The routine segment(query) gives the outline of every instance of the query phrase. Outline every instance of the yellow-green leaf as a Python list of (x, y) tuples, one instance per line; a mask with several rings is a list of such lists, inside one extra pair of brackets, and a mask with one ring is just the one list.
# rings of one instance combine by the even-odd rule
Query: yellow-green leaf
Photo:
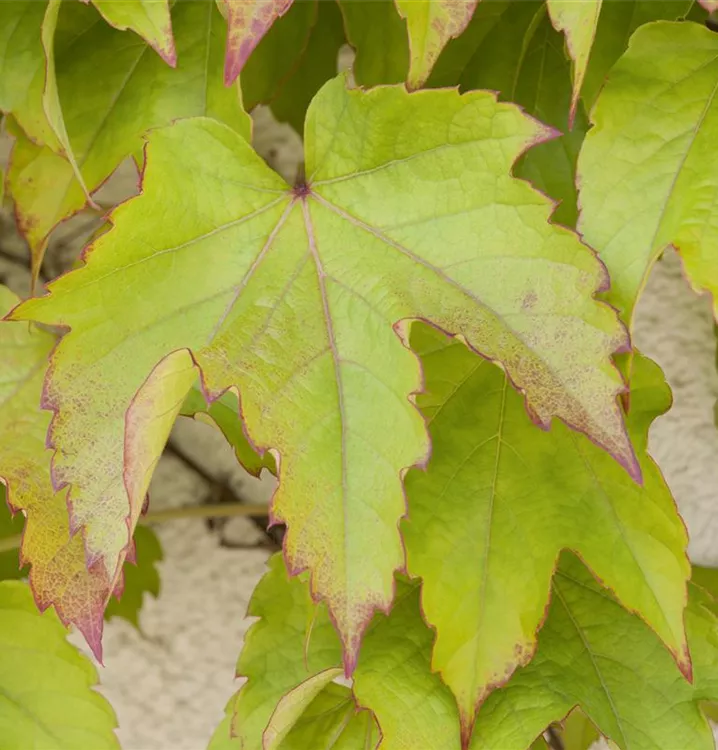
[(407, 83), (412, 88), (419, 88), (427, 79), (442, 50), (449, 41), (462, 33), (470, 21), (479, 0), (396, 0), (397, 7), (402, 17), (406, 19), (409, 39), (410, 61)]
[[(134, 33), (119, 31), (102, 22), (95, 10), (78, 2), (62, 3), (55, 43), (58, 90), (72, 153), (90, 191), (96, 191), (126, 157), (141, 155), (143, 143), (142, 136), (148, 129), (168, 124), (178, 118), (196, 115), (208, 115), (224, 121), (246, 137), (250, 135), (250, 120), (242, 108), (238, 86), (224, 88), (221, 77), (225, 24), (213, 3), (181, 0), (175, 4), (173, 13), (179, 60), (177, 70), (170, 68)], [(86, 197), (67, 160), (54, 150), (19, 136), (14, 148), (8, 173), (9, 190), (15, 202), (18, 222), (31, 248), (36, 269), (41, 261), (49, 234), (57, 224), (84, 207)]]
[(593, 127), (586, 138), (578, 161), (581, 212), (578, 226), (586, 241), (598, 251), (611, 274), (611, 289), (607, 297), (618, 308), (629, 323), (654, 261), (670, 245), (680, 252), (688, 279), (696, 291), (718, 294), (718, 173), (715, 168), (715, 145), (718, 135), (718, 35), (698, 24), (659, 22), (640, 27), (632, 37), (628, 51), (615, 65), (592, 113)]
[(416, 401), (428, 420), (433, 452), (427, 470), (412, 470), (406, 478), (409, 512), (402, 528), (407, 549), (408, 571), (423, 579), (423, 612), (437, 632), (432, 664), (456, 696), (464, 727), (471, 727), (476, 708), (492, 689), (508, 680), (513, 670), (531, 659), (549, 595), (551, 579), (561, 548), (575, 549), (628, 608), (638, 612), (660, 634), (686, 672), (690, 670), (683, 623), (686, 582), (690, 574), (685, 528), (662, 476), (646, 452), (647, 432), (653, 419), (670, 408), (671, 395), (658, 367), (647, 359), (638, 358), (627, 424), (643, 470), (643, 486), (637, 486), (609, 456), (584, 437), (559, 424), (544, 433), (532, 424), (505, 374), (455, 341), (451, 342), (426, 326), (414, 326), (410, 343), (422, 355), (426, 391)]
[(32, 747), (47, 750), (119, 750), (119, 744), (114, 733), (116, 718), (106, 699), (92, 689), (97, 684), (97, 673), (89, 660), (66, 641), (66, 632), (53, 612), (38, 613), (28, 587), (21, 582), (5, 581), (0, 583), (0, 744), (4, 750), (27, 750)]
[[(527, 146), (546, 136), (544, 128), (513, 105), (498, 103), (490, 92), (423, 91), (410, 95), (402, 85), (351, 91), (342, 76), (327, 84), (312, 101), (305, 129), (308, 184), (288, 187), (235, 131), (213, 120), (184, 120), (150, 135), (142, 194), (113, 212), (114, 228), (94, 242), (85, 266), (52, 283), (49, 296), (25, 302), (12, 319), (32, 319), (71, 328), (54, 354), (46, 401), (56, 412), (52, 433), (55, 482), (68, 485), (74, 526), (83, 530), (90, 561), (102, 561), (110, 578), (116, 575), (173, 418), (201, 369), (205, 393), (213, 400), (233, 386), (239, 390), (247, 434), (260, 450), (276, 449), (281, 457), (279, 489), (273, 501), (273, 518), (288, 525), (284, 548), (292, 571), (310, 569), (314, 595), (326, 600), (346, 648), (347, 667), (352, 667), (364, 628), (375, 610), (389, 608), (393, 594), (393, 572), (405, 563), (397, 523), (405, 510), (402, 471), (426, 457), (428, 444), (424, 422), (409, 398), (421, 385), (419, 361), (402, 342), (408, 319), (424, 318), (464, 338), (487, 358), (500, 361), (523, 392), (533, 418), (546, 429), (555, 416), (592, 436), (638, 478), (640, 474), (616, 398), (623, 386), (609, 355), (627, 342), (614, 311), (592, 296), (607, 281), (601, 265), (571, 231), (549, 224), (550, 201), (510, 174), (513, 162)], [(367, 560), (367, 543), (379, 552)]]
[(177, 63), (177, 55), (172, 30), (169, 4), (168, 0), (92, 0), (93, 4), (100, 12), (107, 22), (119, 30), (129, 29), (140, 35), (173, 68)]

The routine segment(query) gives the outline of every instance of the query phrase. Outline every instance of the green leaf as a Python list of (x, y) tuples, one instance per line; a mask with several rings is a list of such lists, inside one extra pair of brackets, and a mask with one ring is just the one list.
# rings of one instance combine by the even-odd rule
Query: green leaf
[(337, 0), (343, 16), (347, 39), (356, 52), (352, 70), (356, 81), (360, 85), (369, 87), (384, 84), (399, 83), (407, 79), (409, 63), (409, 46), (406, 23), (398, 14), (396, 5), (393, 0), (373, 0), (367, 3), (360, 0)]
[[(0, 546), (4, 540), (11, 540), (22, 534), (25, 519), (22, 513), (16, 513), (13, 517), (6, 502), (6, 490), (0, 481)], [(0, 581), (23, 578), (27, 576), (27, 571), (22, 569), (19, 560), (19, 545), (16, 547), (0, 551)]]
[(581, 95), (587, 111), (591, 110), (611, 68), (626, 50), (630, 36), (641, 26), (650, 22), (660, 20), (677, 20), (686, 16), (695, 4), (692, 0), (603, 0), (599, 21), (582, 87)]
[[(305, 131), (308, 184), (289, 188), (233, 130), (209, 119), (185, 120), (150, 135), (142, 195), (113, 212), (114, 228), (96, 241), (84, 267), (53, 282), (49, 296), (28, 301), (12, 316), (71, 327), (55, 353), (45, 401), (58, 413), (52, 428), (54, 481), (69, 484), (74, 526), (82, 529), (90, 560), (99, 560), (114, 577), (140, 512), (151, 474), (179, 408), (201, 368), (205, 392), (213, 399), (232, 386), (239, 390), (247, 434), (260, 450), (275, 448), (281, 457), (280, 486), (273, 502), (273, 518), (288, 525), (285, 548), (291, 570), (311, 570), (313, 593), (327, 602), (345, 646), (347, 668), (353, 664), (364, 627), (376, 609), (387, 609), (393, 597), (393, 572), (405, 562), (397, 522), (405, 511), (402, 470), (422, 460), (428, 450), (425, 423), (408, 397), (422, 384), (418, 360), (402, 343), (406, 320), (422, 317), (464, 338), (485, 356), (501, 362), (525, 394), (532, 416), (545, 428), (556, 415), (609, 449), (636, 477), (639, 472), (615, 396), (624, 387), (608, 355), (626, 342), (615, 312), (592, 296), (607, 279), (593, 254), (571, 232), (548, 223), (549, 201), (510, 174), (512, 163), (528, 145), (545, 136), (544, 128), (489, 92), (424, 91), (409, 95), (403, 85), (350, 91), (341, 76), (323, 87), (310, 108)], [(369, 542), (378, 553), (366, 561)]]
[(407, 83), (413, 89), (418, 88), (424, 84), (441, 52), (450, 39), (457, 37), (463, 32), (471, 19), (477, 4), (478, 0), (395, 0), (399, 12), (407, 22), (410, 52), (410, 62)]
[(594, 743), (600, 739), (600, 734), (594, 725), (579, 708), (575, 708), (565, 719), (557, 730), (557, 734), (563, 742), (564, 750), (589, 750)]
[(611, 273), (611, 289), (607, 297), (620, 311), (630, 326), (636, 302), (655, 260), (669, 244), (681, 253), (684, 268), (694, 290), (718, 293), (718, 214), (714, 209), (718, 180), (715, 168), (714, 149), (718, 131), (718, 35), (699, 24), (658, 22), (640, 27), (633, 36), (627, 53), (616, 63), (591, 115), (594, 126), (585, 140), (578, 163), (581, 209), (579, 228), (587, 242), (597, 250)]
[(229, 86), (236, 80), (251, 54), (275, 21), (290, 9), (293, 0), (221, 0), (221, 5), (227, 19), (228, 26), (224, 75), (225, 85)]
[(46, 750), (100, 750), (119, 747), (114, 731), (116, 719), (108, 702), (91, 688), (97, 683), (97, 674), (91, 662), (65, 640), (66, 633), (54, 612), (38, 613), (28, 587), (20, 582), (3, 580), (0, 584), (0, 731), (3, 750), (26, 750), (31, 747)]
[(382, 733), (381, 750), (416, 750), (421, 747), (435, 750), (457, 750), (462, 746), (455, 700), (440, 678), (430, 670), (430, 658), (433, 636), (422, 620), (419, 603), (419, 586), (399, 581), (395, 605), (388, 617), (380, 615), (366, 634), (354, 678), (354, 691), (359, 704), (374, 711)]
[(639, 618), (624, 611), (606, 589), (601, 588), (581, 564), (572, 556), (564, 555), (553, 585), (553, 597), (547, 620), (539, 635), (539, 648), (532, 662), (515, 674), (507, 686), (491, 694), (480, 710), (471, 750), (523, 750), (548, 723), (560, 719), (577, 703), (599, 730), (624, 750), (672, 750), (679, 747), (688, 750), (712, 750), (714, 743), (711, 731), (699, 708), (699, 702), (718, 695), (718, 632), (716, 619), (703, 604), (701, 590), (691, 586), (686, 621), (693, 664), (694, 685), (687, 682), (678, 671), (673, 660), (650, 628)]
[(426, 326), (413, 327), (411, 346), (422, 355), (426, 391), (416, 399), (428, 421), (433, 453), (426, 471), (414, 469), (407, 474), (408, 520), (402, 524), (409, 573), (423, 578), (423, 610), (427, 621), (438, 630), (432, 665), (456, 695), (464, 727), (471, 727), (476, 707), (492, 689), (506, 681), (516, 667), (530, 661), (544, 614), (552, 576), (561, 548), (575, 549), (628, 608), (638, 611), (663, 639), (686, 671), (690, 670), (683, 625), (686, 580), (690, 573), (685, 551), (688, 538), (663, 477), (646, 452), (647, 432), (653, 420), (669, 408), (672, 397), (656, 364), (638, 357), (627, 424), (643, 470), (644, 484), (638, 487), (612, 459), (587, 438), (557, 424), (548, 432), (537, 430), (524, 411), (521, 397), (510, 386), (505, 374), (455, 341), (450, 341)]
[(93, 4), (99, 11), (108, 23), (120, 30), (130, 29), (140, 35), (148, 44), (154, 48), (166, 63), (173, 67), (177, 64), (177, 56), (174, 41), (168, 0), (92, 0)]
[[(52, 453), (44, 446), (51, 415), (40, 407), (47, 358), (56, 341), (54, 336), (27, 324), (0, 321), (0, 411), (0, 477), (7, 486), (7, 504), (12, 511), (26, 515), (20, 559), (21, 564), (30, 563), (29, 579), (38, 605), (43, 610), (53, 604), (63, 623), (74, 623), (83, 633), (97, 656), (101, 658), (102, 612), (113, 587), (102, 565), (88, 564), (81, 534), (71, 535), (65, 491), (54, 492), (50, 479), (50, 461)], [(5, 313), (20, 301), (8, 290), (0, 285), (0, 315)]]
[[(517, 164), (515, 174), (530, 181), (560, 203), (552, 220), (574, 227), (577, 217), (577, 191), (575, 185), (575, 168), (578, 155), (587, 127), (587, 121), (582, 106), (578, 107), (573, 129), (569, 128), (572, 91), (570, 64), (564, 53), (562, 37), (552, 26), (544, 3), (526, 1), (507, 5), (501, 14), (492, 16), (492, 32), (477, 39), (472, 55), (465, 64), (459, 79), (462, 90), (482, 88), (500, 91), (502, 98), (522, 105), (528, 113), (564, 134), (529, 149)], [(456, 58), (463, 55), (462, 50), (447, 49), (447, 55)], [(477, 18), (482, 10), (480, 5)]]
[(579, 2), (572, 0), (546, 0), (548, 11), (555, 28), (565, 34), (568, 51), (574, 63), (573, 70), (573, 86), (570, 109), (570, 121), (574, 118), (582, 86), (586, 73), (592, 48), (597, 31), (603, 0), (583, 0)]
[(199, 385), (195, 384), (187, 395), (180, 411), (181, 415), (194, 418), (204, 422), (216, 424), (235, 451), (236, 457), (246, 471), (254, 476), (259, 476), (264, 467), (274, 474), (277, 474), (276, 463), (271, 453), (267, 451), (261, 456), (257, 453), (245, 434), (240, 417), (239, 400), (234, 392), (228, 391), (218, 399), (208, 405), (202, 393)]
[(270, 104), (275, 117), (280, 121), (289, 122), (300, 135), (308, 105), (316, 91), (329, 79), (336, 75), (339, 50), (345, 40), (341, 15), (335, 2), (321, 2), (317, 0), (296, 0), (291, 5), (285, 15), (277, 19), (260, 41), (243, 67), (241, 81), (245, 106), (249, 111), (259, 104)]
[(149, 528), (145, 526), (137, 526), (133, 537), (135, 546), (133, 558), (126, 561), (123, 568), (123, 583), (120, 591), (108, 603), (103, 616), (108, 621), (114, 617), (119, 617), (126, 620), (139, 629), (138, 615), (142, 607), (144, 594), (148, 593), (157, 598), (160, 592), (160, 576), (155, 564), (163, 559), (162, 549), (155, 533)]
[(280, 750), (306, 750), (310, 748), (320, 748), (324, 750), (376, 750), (379, 743), (379, 730), (371, 712), (357, 707), (351, 691), (343, 686), (330, 683), (312, 702), (281, 744)]
[[(341, 648), (324, 606), (314, 604), (305, 579), (288, 577), (281, 554), (276, 554), (269, 560), (269, 572), (262, 578), (253, 595), (248, 614), (260, 618), (248, 631), (238, 663), (237, 674), (249, 678), (228, 707), (231, 717), (228, 726), (242, 750), (264, 750), (262, 736), (280, 701), (286, 694), (321, 674), (326, 676), (328, 670), (334, 670), (341, 664)], [(225, 731), (223, 727), (217, 736), (218, 743)]]
[[(222, 85), (220, 73), (224, 48), (224, 23), (212, 2), (201, 3), (183, 0), (175, 5), (173, 16), (179, 59), (177, 70), (170, 68), (143, 42), (133, 34), (116, 30), (98, 20), (97, 12), (81, 3), (63, 3), (55, 43), (59, 95), (72, 149), (88, 188), (95, 192), (126, 157), (140, 155), (143, 143), (142, 136), (148, 129), (167, 124), (178, 118), (206, 114), (226, 122), (249, 138), (249, 118), (242, 109), (237, 86), (227, 89)], [(51, 149), (20, 137), (14, 148), (8, 173), (9, 189), (15, 201), (18, 222), (33, 251), (35, 267), (39, 265), (50, 232), (59, 222), (83, 208), (86, 198), (67, 160)]]

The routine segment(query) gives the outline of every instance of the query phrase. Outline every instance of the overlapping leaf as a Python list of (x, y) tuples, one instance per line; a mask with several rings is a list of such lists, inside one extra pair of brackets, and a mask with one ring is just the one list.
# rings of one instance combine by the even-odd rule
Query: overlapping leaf
[[(22, 569), (19, 560), (19, 544), (15, 545), (14, 541), (22, 534), (24, 523), (24, 517), (21, 513), (11, 514), (6, 502), (6, 493), (4, 485), (0, 481), (0, 551), (0, 580), (8, 580), (26, 577), (27, 572)], [(13, 542), (13, 546), (8, 549), (3, 549), (2, 543)]]
[(1, 746), (7, 750), (24, 750), (28, 748), (88, 750), (120, 749), (114, 731), (116, 720), (108, 701), (92, 689), (97, 681), (97, 674), (90, 661), (65, 640), (66, 632), (53, 612), (38, 613), (28, 587), (20, 581), (0, 581), (0, 723)]
[[(213, 4), (182, 0), (175, 4), (173, 13), (179, 60), (177, 70), (170, 68), (140, 39), (133, 34), (116, 30), (101, 21), (96, 11), (79, 3), (63, 3), (55, 41), (58, 87), (71, 147), (88, 188), (95, 191), (127, 156), (141, 154), (143, 134), (147, 129), (167, 124), (177, 118), (198, 115), (210, 115), (229, 124), (248, 138), (249, 119), (242, 109), (237, 88), (224, 88), (221, 77), (225, 24)], [(49, 234), (56, 224), (85, 206), (86, 197), (67, 160), (54, 149), (20, 135), (14, 149), (8, 176), (10, 191), (15, 201), (19, 226), (28, 240), (38, 266)]]
[(245, 105), (249, 111), (258, 103), (269, 103), (275, 116), (281, 121), (289, 122), (301, 136), (306, 110), (314, 94), (329, 79), (336, 75), (339, 49), (345, 41), (341, 15), (336, 3), (317, 0), (296, 0), (288, 12), (273, 25), (254, 51), (244, 67), (241, 80)]
[[(45, 439), (51, 416), (39, 407), (47, 359), (55, 341), (53, 336), (22, 323), (0, 322), (0, 476), (8, 486), (8, 505), (16, 512), (23, 511), (27, 514), (20, 559), (22, 564), (31, 563), (29, 579), (39, 607), (44, 609), (53, 604), (64, 623), (72, 622), (79, 627), (98, 656), (101, 652), (102, 613), (111, 589), (111, 582), (102, 565), (91, 565), (88, 571), (81, 533), (71, 537), (65, 492), (54, 493), (49, 476), (51, 452), (45, 448)], [(0, 286), (0, 310), (6, 312), (19, 301), (6, 289)]]
[[(311, 183), (291, 189), (230, 128), (210, 120), (186, 120), (151, 136), (142, 195), (114, 212), (115, 228), (96, 241), (84, 267), (52, 283), (49, 297), (29, 301), (13, 315), (71, 327), (54, 356), (44, 404), (56, 412), (51, 431), (56, 485), (69, 484), (74, 526), (83, 529), (89, 560), (104, 565), (110, 578), (116, 574), (141, 507), (152, 470), (199, 364), (206, 394), (214, 399), (229, 387), (239, 388), (247, 432), (260, 449), (275, 447), (281, 456), (280, 487), (273, 504), (274, 518), (289, 525), (285, 548), (292, 570), (311, 569), (314, 594), (327, 600), (352, 666), (364, 627), (375, 609), (390, 606), (393, 571), (404, 563), (397, 523), (405, 510), (401, 471), (424, 458), (428, 448), (424, 423), (408, 396), (420, 387), (420, 365), (393, 330), (403, 320), (424, 316), (445, 330), (460, 334), (487, 357), (501, 361), (525, 395), (533, 417), (545, 427), (555, 415), (588, 434), (638, 477), (639, 473), (615, 397), (622, 385), (607, 355), (626, 342), (615, 313), (592, 296), (606, 280), (602, 267), (570, 231), (548, 224), (549, 201), (509, 174), (515, 157), (546, 134), (543, 127), (487, 92), (427, 91), (409, 95), (402, 86), (350, 91), (339, 77), (321, 90), (311, 106), (306, 127), (306, 164)], [(380, 554), (365, 558), (368, 540)]]
[(552, 22), (557, 29), (565, 34), (567, 46), (571, 57), (574, 62), (573, 77), (573, 89), (571, 99), (571, 121), (574, 116), (598, 26), (603, 0), (583, 0), (579, 2), (572, 0), (546, 0), (548, 9)]
[(177, 62), (177, 56), (173, 34), (168, 0), (92, 0), (93, 4), (99, 11), (109, 24), (120, 30), (130, 29), (140, 35), (170, 66), (175, 66)]
[(681, 253), (684, 267), (694, 289), (715, 294), (718, 289), (718, 176), (714, 150), (718, 129), (718, 35), (697, 24), (660, 22), (643, 26), (633, 35), (628, 51), (612, 69), (609, 80), (592, 113), (593, 127), (582, 148), (578, 168), (581, 190), (580, 230), (589, 244), (596, 248), (610, 269), (612, 284), (609, 298), (629, 322), (654, 260), (671, 244)]
[(347, 39), (356, 52), (352, 70), (357, 83), (364, 86), (398, 83), (405, 81), (408, 75), (409, 59), (409, 45), (405, 20), (401, 19), (393, 0), (375, 0), (370, 3), (353, 0), (337, 0), (343, 16)]
[(561, 548), (575, 549), (628, 608), (639, 612), (666, 642), (686, 672), (690, 670), (683, 626), (685, 588), (690, 569), (685, 552), (687, 536), (667, 486), (645, 450), (650, 423), (670, 406), (670, 393), (656, 365), (638, 358), (628, 426), (643, 468), (644, 486), (637, 486), (611, 458), (584, 437), (556, 424), (548, 434), (535, 429), (504, 374), (459, 343), (451, 343), (427, 327), (413, 327), (412, 347), (422, 354), (427, 390), (417, 401), (429, 421), (433, 455), (426, 471), (412, 470), (406, 480), (410, 518), (403, 526), (409, 573), (423, 577), (423, 611), (438, 633), (432, 663), (456, 695), (464, 726), (470, 727), (479, 701), (533, 655), (537, 631), (543, 619), (553, 571)]
[(506, 686), (491, 695), (480, 711), (471, 750), (523, 750), (548, 722), (559, 719), (577, 703), (594, 724), (622, 750), (672, 750), (679, 747), (688, 750), (712, 750), (714, 743), (711, 730), (700, 710), (700, 701), (714, 699), (718, 693), (718, 631), (716, 619), (707, 607), (706, 594), (691, 586), (686, 622), (694, 669), (694, 685), (689, 684), (678, 671), (672, 659), (655, 635), (640, 619), (625, 612), (605, 589), (601, 588), (576, 559), (565, 556), (554, 579), (553, 597), (547, 621), (539, 636), (539, 648), (531, 664), (519, 671)]
[(253, 51), (276, 20), (287, 12), (292, 4), (293, 0), (221, 0), (226, 16), (228, 25), (224, 80), (228, 86), (236, 80)]
[(465, 30), (471, 19), (477, 4), (478, 0), (396, 0), (397, 9), (406, 20), (409, 39), (410, 61), (407, 83), (411, 88), (418, 88), (428, 79), (432, 69), (442, 50), (450, 39), (457, 37)]

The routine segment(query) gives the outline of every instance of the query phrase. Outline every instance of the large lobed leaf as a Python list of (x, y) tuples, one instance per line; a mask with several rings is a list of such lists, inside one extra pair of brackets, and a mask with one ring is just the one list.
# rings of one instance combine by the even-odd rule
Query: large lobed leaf
[(630, 323), (636, 303), (655, 259), (670, 245), (681, 253), (684, 267), (694, 289), (715, 295), (718, 290), (717, 251), (718, 241), (718, 175), (715, 168), (715, 145), (718, 129), (718, 35), (695, 23), (657, 23), (642, 26), (632, 37), (628, 51), (611, 70), (609, 80), (592, 113), (593, 129), (589, 132), (579, 158), (578, 173), (581, 186), (581, 211), (579, 228), (588, 243), (597, 249), (611, 270), (612, 287), (608, 297)]
[(0, 585), (0, 723), (0, 736), (3, 750), (26, 750), (31, 747), (46, 750), (120, 750), (115, 734), (116, 720), (111, 707), (104, 698), (92, 689), (97, 681), (96, 671), (88, 659), (66, 641), (66, 632), (53, 612), (38, 613), (29, 590), (24, 583), (4, 580)]
[[(280, 487), (273, 504), (274, 519), (287, 523), (286, 555), (293, 570), (311, 569), (314, 595), (326, 599), (345, 645), (348, 668), (354, 663), (362, 631), (376, 608), (387, 609), (393, 596), (393, 571), (405, 563), (397, 522), (405, 511), (401, 472), (426, 456), (427, 440), (423, 421), (408, 396), (421, 385), (419, 364), (393, 331), (404, 320), (421, 317), (465, 338), (486, 357), (501, 361), (526, 399), (533, 417), (545, 428), (556, 415), (608, 449), (637, 477), (640, 473), (615, 398), (622, 386), (608, 355), (626, 341), (614, 312), (592, 298), (606, 277), (593, 256), (571, 232), (548, 223), (549, 201), (509, 174), (516, 156), (546, 134), (541, 126), (487, 92), (428, 91), (409, 95), (402, 86), (349, 91), (340, 77), (324, 87), (311, 105), (306, 126), (307, 185), (289, 189), (233, 130), (210, 120), (187, 120), (151, 135), (142, 195), (114, 212), (114, 229), (96, 241), (84, 267), (52, 283), (50, 296), (28, 301), (11, 316), (71, 327), (53, 356), (44, 404), (55, 411), (50, 437), (56, 451), (52, 473), (57, 487), (68, 485), (73, 527), (83, 531), (90, 564), (100, 564), (114, 581), (142, 505), (151, 472), (199, 365), (206, 395), (214, 399), (231, 386), (239, 389), (247, 432), (261, 449), (275, 448), (281, 457)], [(382, 554), (365, 556), (368, 542)]]
[(643, 470), (643, 486), (637, 486), (611, 458), (585, 437), (557, 424), (545, 434), (534, 427), (504, 374), (459, 343), (448, 341), (430, 328), (414, 326), (411, 346), (422, 355), (427, 390), (417, 400), (428, 421), (433, 453), (426, 471), (412, 470), (406, 478), (409, 512), (403, 527), (409, 573), (423, 578), (422, 604), (426, 619), (437, 631), (432, 663), (456, 696), (465, 732), (472, 726), (476, 708), (492, 689), (505, 682), (517, 666), (529, 662), (534, 652), (537, 632), (544, 618), (552, 575), (561, 549), (573, 548), (628, 609), (639, 612), (670, 648), (684, 672), (691, 673), (683, 625), (686, 581), (691, 572), (686, 555), (687, 534), (665, 482), (646, 452), (647, 433), (653, 419), (668, 409), (672, 398), (659, 370), (651, 361), (638, 358), (627, 424)]
[[(209, 115), (227, 123), (248, 138), (251, 124), (241, 105), (238, 87), (224, 88), (221, 79), (225, 24), (213, 3), (182, 0), (174, 5), (173, 16), (179, 61), (176, 70), (169, 67), (136, 35), (116, 30), (102, 22), (95, 10), (78, 2), (62, 3), (54, 42), (58, 98), (76, 165), (90, 192), (96, 191), (127, 156), (141, 156), (142, 136), (149, 128), (163, 126), (182, 116)], [(87, 197), (69, 161), (48, 140), (35, 138), (16, 115), (28, 138), (18, 132), (7, 177), (21, 231), (25, 234), (38, 267), (50, 233), (57, 224), (86, 206)], [(23, 65), (22, 48), (9, 55), (8, 60)], [(16, 72), (9, 76), (10, 85), (23, 82)], [(19, 3), (26, 6), (40, 3)]]

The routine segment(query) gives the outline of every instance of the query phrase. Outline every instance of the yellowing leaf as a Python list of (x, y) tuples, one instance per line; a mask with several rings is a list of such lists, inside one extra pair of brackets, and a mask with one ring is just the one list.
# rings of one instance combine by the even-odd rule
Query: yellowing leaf
[[(63, 3), (55, 42), (59, 96), (72, 149), (87, 186), (92, 191), (97, 190), (126, 157), (141, 154), (142, 136), (148, 129), (167, 124), (178, 118), (196, 115), (210, 115), (227, 123), (249, 138), (249, 118), (242, 108), (237, 87), (225, 88), (221, 80), (225, 25), (213, 3), (181, 0), (175, 4), (173, 15), (179, 58), (177, 70), (170, 68), (140, 39), (133, 34), (116, 30), (99, 20), (97, 12), (79, 2)], [(18, 222), (31, 247), (36, 268), (42, 258), (49, 234), (57, 224), (84, 207), (86, 197), (67, 160), (53, 150), (19, 136), (13, 151), (8, 176), (9, 188), (15, 202)]]
[(92, 689), (97, 682), (97, 673), (89, 660), (66, 641), (66, 632), (53, 612), (38, 613), (27, 586), (19, 581), (0, 582), (0, 741), (4, 750), (27, 750), (32, 747), (47, 750), (120, 750), (115, 734), (116, 718), (106, 699)]
[(130, 29), (138, 34), (157, 51), (160, 56), (172, 67), (177, 64), (177, 60), (168, 0), (92, 0), (93, 4), (110, 24), (120, 30)]
[(577, 703), (599, 730), (623, 750), (714, 750), (713, 734), (700, 710), (700, 702), (718, 696), (718, 621), (705, 605), (704, 594), (692, 586), (685, 618), (694, 669), (694, 685), (686, 681), (655, 634), (639, 618), (624, 611), (606, 589), (601, 588), (576, 558), (565, 554), (554, 580), (552, 601), (546, 622), (539, 635), (539, 649), (531, 663), (516, 673), (507, 686), (491, 694), (479, 712), (471, 750), (523, 750), (548, 723), (560, 719)]
[(692, 288), (716, 295), (718, 288), (718, 175), (715, 168), (715, 145), (718, 134), (718, 35), (698, 24), (661, 22), (642, 26), (633, 36), (628, 50), (613, 69), (592, 113), (593, 127), (586, 139), (578, 161), (581, 213), (578, 227), (588, 243), (596, 248), (611, 272), (611, 289), (607, 297), (631, 322), (635, 306), (655, 259), (670, 245), (679, 251)]
[(434, 65), (443, 49), (449, 40), (460, 35), (469, 23), (479, 0), (396, 0), (396, 5), (402, 17), (406, 18), (410, 49), (410, 63), (407, 83), (412, 88), (419, 88), (428, 78)]
[(422, 603), (426, 621), (437, 629), (432, 664), (456, 696), (465, 731), (471, 727), (476, 709), (492, 689), (506, 682), (515, 668), (531, 660), (549, 594), (552, 576), (561, 548), (575, 549), (627, 608), (638, 612), (665, 641), (687, 674), (691, 671), (683, 627), (686, 581), (691, 573), (685, 551), (688, 537), (662, 476), (645, 451), (649, 426), (654, 418), (668, 409), (672, 398), (659, 369), (649, 360), (638, 359), (627, 424), (643, 468), (644, 485), (638, 487), (612, 459), (585, 437), (557, 424), (548, 432), (539, 431), (527, 417), (520, 398), (501, 371), (456, 342), (450, 342), (431, 329), (414, 326), (411, 346), (423, 356), (426, 392), (417, 401), (428, 420), (433, 452), (426, 471), (412, 470), (406, 478), (409, 512), (403, 527), (409, 573), (423, 578)]
[[(388, 609), (393, 596), (393, 572), (405, 563), (397, 522), (406, 510), (401, 473), (427, 455), (425, 423), (409, 398), (422, 384), (418, 360), (401, 341), (406, 321), (420, 317), (464, 338), (487, 358), (500, 361), (525, 395), (532, 417), (545, 428), (555, 416), (592, 436), (636, 476), (641, 475), (615, 398), (623, 386), (608, 356), (626, 341), (614, 311), (592, 298), (606, 276), (591, 252), (569, 230), (549, 224), (550, 201), (510, 175), (512, 163), (527, 146), (546, 136), (542, 126), (488, 92), (425, 91), (410, 95), (403, 86), (351, 91), (339, 77), (320, 90), (310, 109), (305, 129), (308, 184), (290, 188), (228, 127), (207, 119), (184, 120), (150, 135), (142, 195), (118, 208), (111, 217), (116, 227), (95, 241), (85, 267), (53, 282), (50, 296), (28, 301), (12, 316), (71, 327), (55, 353), (45, 401), (56, 413), (51, 430), (56, 484), (68, 484), (74, 526), (83, 530), (89, 561), (102, 561), (110, 578), (116, 575), (156, 463), (175, 415), (196, 377), (186, 350), (201, 371), (205, 396), (212, 401), (230, 387), (239, 390), (247, 433), (260, 450), (275, 448), (281, 457), (279, 489), (273, 501), (273, 518), (288, 525), (284, 548), (292, 571), (311, 570), (313, 595), (326, 600), (346, 648), (346, 667), (353, 665), (364, 628), (376, 609)], [(367, 543), (378, 553), (367, 558)]]
[(574, 63), (574, 78), (570, 112), (570, 120), (574, 118), (579, 97), (586, 72), (593, 43), (595, 38), (602, 6), (604, 0), (546, 0), (549, 13), (553, 24), (560, 31), (564, 32), (569, 53)]
[[(64, 624), (72, 622), (80, 629), (99, 658), (101, 654), (102, 612), (111, 591), (111, 582), (101, 563), (87, 566), (81, 533), (71, 536), (65, 490), (55, 493), (50, 481), (50, 460), (52, 453), (44, 446), (51, 415), (40, 408), (40, 404), (47, 359), (56, 340), (53, 336), (22, 323), (0, 322), (0, 476), (8, 488), (8, 504), (14, 512), (23, 511), (27, 516), (22, 544), (20, 561), (31, 565), (29, 578), (38, 606), (43, 610), (53, 604)], [(19, 301), (5, 287), (0, 287), (0, 312), (6, 312)]]
[(226, 14), (228, 29), (224, 75), (225, 84), (228, 86), (236, 80), (252, 52), (277, 19), (286, 13), (292, 5), (293, 0), (221, 0)]

